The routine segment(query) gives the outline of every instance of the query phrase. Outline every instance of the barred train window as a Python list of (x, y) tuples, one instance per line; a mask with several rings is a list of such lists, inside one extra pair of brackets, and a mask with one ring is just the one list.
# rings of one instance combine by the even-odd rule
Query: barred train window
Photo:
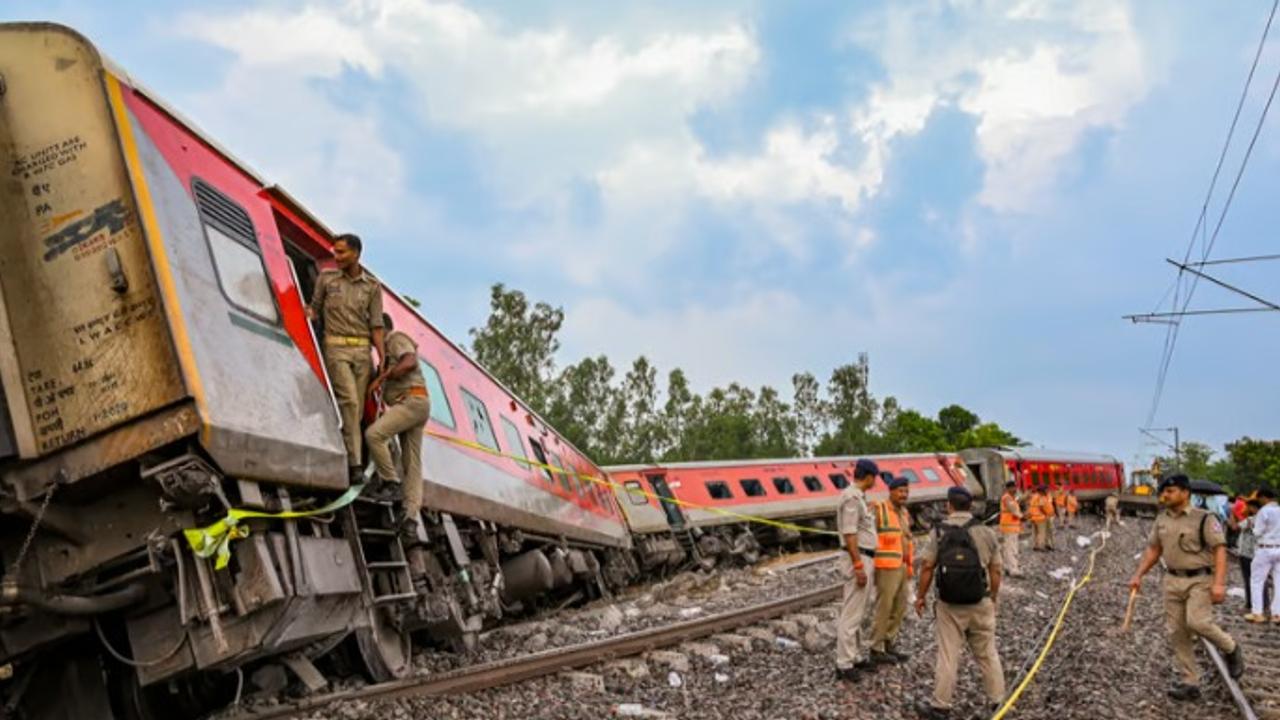
[(519, 431), (515, 425), (506, 417), (500, 416), (501, 422), (508, 445), (508, 452), (513, 455), (528, 458), (527, 454), (524, 449)]
[(808, 491), (813, 492), (822, 492), (822, 485), (820, 479), (815, 476), (804, 476), (802, 479), (803, 483)]
[(774, 486), (777, 491), (782, 494), (794, 494), (795, 489), (790, 479), (786, 477), (774, 477), (772, 480)]
[(639, 481), (631, 480), (624, 483), (628, 495), (633, 505), (644, 505), (648, 504), (648, 498), (643, 490)]
[(917, 474), (912, 469), (904, 468), (900, 471), (899, 476), (908, 480), (910, 485), (918, 484), (920, 480)]
[(766, 494), (763, 486), (758, 479), (740, 479), (739, 483), (745, 494), (750, 497), (758, 497)]
[(928, 467), (926, 467), (921, 470), (929, 483), (936, 483), (940, 482), (940, 478), (936, 471)]
[(231, 199), (203, 181), (195, 180), (192, 185), (194, 195), (220, 289), (229, 303), (239, 310), (271, 325), (279, 325), (279, 315), (267, 277), (252, 221), (247, 212)]
[(732, 491), (727, 483), (723, 481), (707, 481), (706, 486), (711, 498), (720, 500), (733, 498)]
[(477, 442), (493, 450), (499, 450), (498, 445), (486, 407), (481, 400), (465, 389), (461, 389), (463, 397)]

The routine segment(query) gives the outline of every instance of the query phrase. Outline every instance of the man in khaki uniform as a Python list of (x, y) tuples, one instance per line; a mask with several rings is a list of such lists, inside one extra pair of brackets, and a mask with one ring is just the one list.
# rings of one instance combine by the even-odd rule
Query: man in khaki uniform
[(1129, 584), (1133, 591), (1138, 592), (1143, 577), (1159, 560), (1163, 560), (1166, 568), (1163, 584), (1166, 623), (1170, 642), (1184, 679), (1167, 693), (1175, 700), (1192, 700), (1200, 698), (1200, 673), (1194, 657), (1193, 635), (1199, 635), (1215, 645), (1225, 655), (1231, 676), (1238, 679), (1244, 672), (1244, 659), (1240, 646), (1214, 622), (1212, 605), (1224, 602), (1226, 595), (1226, 543), (1223, 528), (1215, 515), (1190, 506), (1189, 480), (1186, 475), (1176, 474), (1162, 479), (1159, 485), (1159, 501), (1163, 509), (1154, 523), (1148, 546)]
[(1119, 514), (1119, 497), (1114, 493), (1107, 495), (1105, 502), (1105, 508), (1106, 520), (1108, 524), (1112, 524), (1121, 525)]
[(360, 482), (363, 472), (361, 422), (366, 392), (373, 369), (370, 347), (376, 348), (379, 358), (386, 358), (383, 333), (382, 289), (377, 280), (363, 270), (359, 263), (363, 245), (357, 235), (345, 234), (334, 240), (334, 254), (338, 269), (320, 272), (307, 313), (309, 319), (323, 321), (322, 352), (331, 387), (339, 408), (351, 482)]
[[(416, 343), (404, 332), (395, 331), (390, 317), (383, 315), (383, 325), (390, 332), (386, 339), (388, 363), (369, 385), (370, 397), (381, 388), (385, 410), (366, 431), (370, 455), (376, 467), (375, 494), (381, 494), (388, 483), (400, 482), (403, 491), (404, 522), (401, 527), (402, 535), (416, 539), (423, 492), (423, 480), (421, 465), (423, 434), (430, 412), (430, 401), (419, 362)], [(398, 437), (400, 449), (400, 468), (395, 468), (389, 445), (392, 437)]]
[(878, 546), (874, 557), (876, 598), (870, 649), (870, 662), (877, 664), (894, 664), (909, 660), (909, 655), (896, 651), (894, 647), (907, 607), (914, 562), (914, 552), (911, 533), (911, 517), (907, 507), (909, 483), (905, 477), (894, 477), (888, 481), (889, 499), (874, 505)]
[(1043, 486), (1036, 486), (1029, 501), (1028, 518), (1033, 526), (1033, 551), (1046, 551), (1052, 549), (1050, 545), (1049, 534), (1050, 517), (1052, 512), (1051, 506), (1052, 502), (1048, 497)]
[(866, 657), (861, 626), (875, 586), (866, 566), (873, 561), (877, 542), (873, 517), (866, 502), (865, 494), (873, 485), (879, 473), (878, 466), (871, 460), (859, 458), (854, 467), (854, 482), (843, 491), (838, 514), (838, 527), (848, 556), (841, 561), (846, 580), (839, 614), (837, 618), (836, 673), (838, 679), (851, 682), (856, 680), (860, 671), (875, 667)]
[[(923, 555), (915, 608), (919, 616), (923, 615), (930, 586), (939, 565), (939, 598), (935, 604), (937, 643), (938, 647), (935, 668), (935, 690), (931, 702), (918, 708), (923, 717), (935, 719), (948, 718), (951, 709), (960, 654), (966, 642), (982, 673), (985, 692), (991, 704), (1001, 703), (1005, 694), (1005, 679), (996, 644), (996, 603), (1001, 584), (1001, 569), (998, 538), (992, 529), (974, 521), (971, 494), (964, 487), (953, 487), (948, 490), (949, 515), (935, 532)], [(944, 600), (949, 588), (942, 585), (949, 575), (959, 577), (958, 566), (947, 567), (951, 551), (944, 547), (940, 555), (939, 545), (954, 547), (943, 534), (948, 528), (965, 527), (977, 553), (977, 564), (971, 567), (978, 574), (977, 602), (963, 604)], [(985, 582), (985, 593), (980, 585)]]

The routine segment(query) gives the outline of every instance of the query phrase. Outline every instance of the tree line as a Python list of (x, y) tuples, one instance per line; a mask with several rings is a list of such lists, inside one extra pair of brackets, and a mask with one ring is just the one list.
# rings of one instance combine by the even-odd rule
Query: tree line
[(642, 354), (621, 374), (604, 353), (557, 368), (558, 334), (564, 320), (563, 309), (543, 302), (531, 303), (523, 292), (497, 284), (491, 288), (490, 313), (484, 326), (470, 329), (472, 355), (584, 453), (602, 465), (682, 461), (946, 451), (970, 447), (1026, 444), (1012, 433), (958, 405), (945, 406), (934, 417), (903, 406), (892, 395), (878, 401), (869, 390), (870, 361), (865, 353), (834, 369), (825, 386), (808, 371), (793, 374), (789, 398), (772, 386), (753, 388), (734, 381), (701, 394), (694, 392), (681, 368), (670, 369), (661, 384), (658, 369)]
[(1178, 468), (1190, 477), (1196, 479), (1207, 479), (1238, 493), (1246, 493), (1264, 485), (1280, 491), (1280, 441), (1255, 439), (1245, 436), (1233, 442), (1225, 443), (1221, 457), (1213, 457), (1218, 453), (1207, 444), (1193, 441), (1182, 443), (1180, 449), (1180, 465), (1177, 457), (1157, 457), (1161, 468)]

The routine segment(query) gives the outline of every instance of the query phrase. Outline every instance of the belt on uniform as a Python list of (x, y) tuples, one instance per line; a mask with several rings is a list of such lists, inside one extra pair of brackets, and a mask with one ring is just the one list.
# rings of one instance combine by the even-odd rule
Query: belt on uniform
[(1213, 572), (1213, 568), (1207, 567), (1203, 567), (1199, 568), (1183, 570), (1171, 569), (1173, 568), (1166, 569), (1166, 573), (1178, 577), (1195, 577), (1210, 574)]
[(391, 404), (397, 404), (412, 397), (428, 398), (428, 392), (426, 388), (422, 386), (412, 386), (403, 393), (396, 397), (394, 401), (391, 401)]
[(370, 342), (369, 337), (333, 335), (325, 335), (324, 340), (325, 344), (331, 346), (369, 346)]
[(1280, 544), (1259, 544), (1255, 547), (1265, 549), (1276, 549), (1280, 548)]
[(859, 553), (865, 556), (873, 558), (875, 557), (875, 550), (863, 548), (859, 548)]

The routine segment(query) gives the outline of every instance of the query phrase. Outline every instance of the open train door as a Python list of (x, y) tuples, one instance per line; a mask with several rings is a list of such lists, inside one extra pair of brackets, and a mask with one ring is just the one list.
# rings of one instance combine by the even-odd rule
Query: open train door
[(664, 476), (660, 474), (646, 476), (653, 491), (660, 499), (662, 507), (669, 524), (673, 530), (683, 530), (685, 525), (685, 517), (674, 496)]

